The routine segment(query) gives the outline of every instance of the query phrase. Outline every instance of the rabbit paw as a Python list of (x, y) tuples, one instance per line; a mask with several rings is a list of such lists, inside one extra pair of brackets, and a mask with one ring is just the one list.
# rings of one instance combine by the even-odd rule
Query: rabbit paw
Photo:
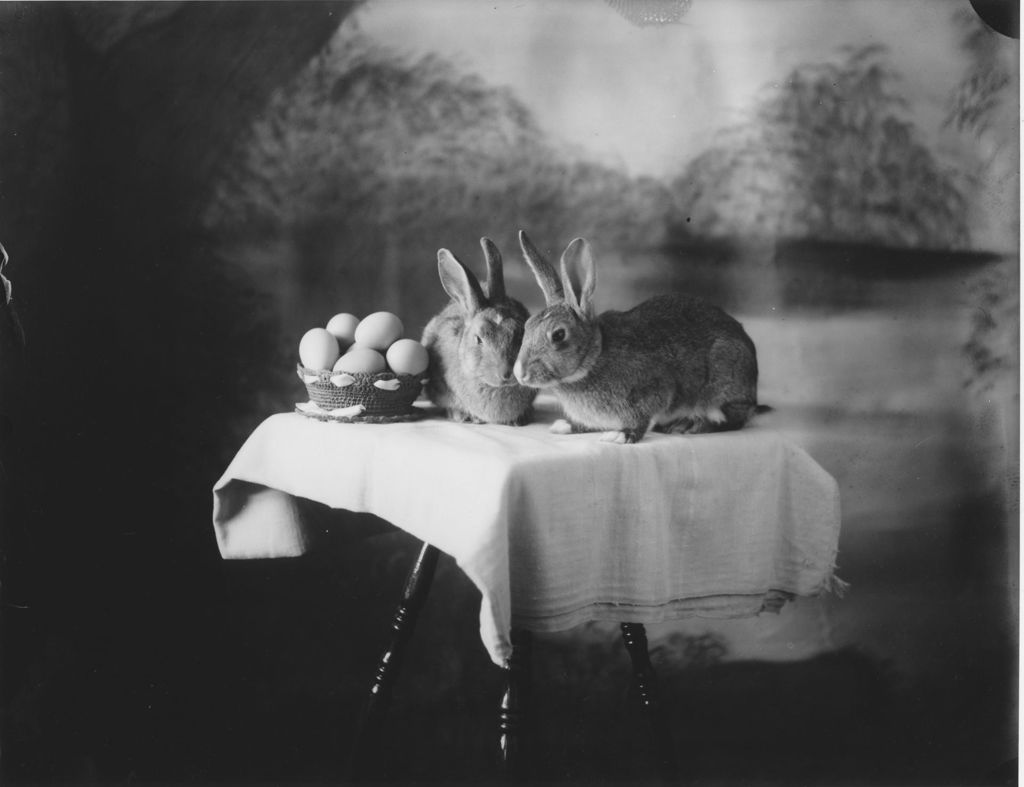
[(643, 436), (643, 431), (638, 429), (626, 428), (619, 431), (610, 431), (602, 434), (600, 440), (604, 442), (609, 442), (619, 444), (633, 444), (638, 442)]
[(455, 408), (449, 408), (447, 412), (448, 419), (457, 423), (483, 424), (485, 422), (466, 412)]
[(707, 422), (704, 418), (697, 416), (684, 416), (665, 424), (659, 426), (657, 430), (670, 434), (700, 434), (709, 431)]
[(531, 423), (533, 419), (533, 408), (530, 407), (522, 414), (511, 422), (510, 425), (519, 427), (527, 425)]
[(573, 433), (573, 427), (566, 419), (559, 419), (552, 423), (549, 429), (550, 433), (554, 434), (567, 435)]
[(682, 430), (682, 434), (703, 434), (712, 431), (712, 425), (705, 419), (701, 417), (694, 417), (686, 428)]

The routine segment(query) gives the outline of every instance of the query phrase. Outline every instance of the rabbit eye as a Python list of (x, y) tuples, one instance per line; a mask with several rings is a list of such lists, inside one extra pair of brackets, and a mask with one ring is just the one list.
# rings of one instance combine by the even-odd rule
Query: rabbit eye
[(550, 340), (554, 343), (560, 343), (566, 339), (566, 333), (565, 329), (560, 327), (553, 330), (550, 335)]

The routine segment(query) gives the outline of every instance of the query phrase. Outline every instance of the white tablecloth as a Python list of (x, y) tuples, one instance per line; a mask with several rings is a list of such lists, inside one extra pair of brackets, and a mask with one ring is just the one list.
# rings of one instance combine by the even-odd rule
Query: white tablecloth
[(213, 521), (223, 558), (293, 557), (306, 551), (310, 538), (294, 497), (308, 498), (338, 509), (372, 513), (450, 554), (481, 591), (481, 639), (495, 663), (503, 664), (509, 654), (511, 625), (539, 631), (564, 629), (592, 619), (653, 623), (694, 615), (731, 617), (757, 614), (770, 590), (810, 596), (831, 588), (840, 526), (838, 490), (834, 479), (803, 450), (782, 435), (755, 424), (737, 432), (695, 436), (651, 434), (635, 446), (603, 443), (596, 434), (552, 435), (547, 429), (558, 413), (553, 401), (540, 399), (537, 422), (527, 427), (455, 424), (439, 418), (392, 424), (324, 423), (295, 413), (273, 415), (254, 430), (214, 488)]

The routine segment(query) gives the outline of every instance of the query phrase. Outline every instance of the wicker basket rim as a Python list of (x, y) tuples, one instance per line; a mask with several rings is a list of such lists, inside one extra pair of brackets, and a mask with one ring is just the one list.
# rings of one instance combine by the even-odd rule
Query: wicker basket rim
[(392, 379), (407, 380), (423, 380), (427, 372), (426, 370), (420, 374), (397, 373), (389, 370), (384, 372), (370, 373), (346, 372), (330, 370), (318, 370), (305, 367), (301, 364), (297, 364), (297, 371), (301, 374), (331, 377), (336, 374), (348, 374), (358, 381), (369, 382)]

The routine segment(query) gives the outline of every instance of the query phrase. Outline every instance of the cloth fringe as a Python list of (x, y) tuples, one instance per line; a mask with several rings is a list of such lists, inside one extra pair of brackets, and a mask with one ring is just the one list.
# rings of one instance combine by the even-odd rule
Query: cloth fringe
[(836, 576), (834, 572), (830, 572), (823, 581), (823, 592), (831, 593), (835, 595), (839, 598), (843, 598), (850, 587), (850, 583)]

